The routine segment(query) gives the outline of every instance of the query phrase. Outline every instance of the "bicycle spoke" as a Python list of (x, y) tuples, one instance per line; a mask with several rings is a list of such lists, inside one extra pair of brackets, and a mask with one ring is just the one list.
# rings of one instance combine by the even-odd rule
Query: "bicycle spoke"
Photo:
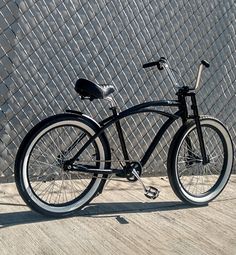
[[(45, 134), (35, 146), (30, 156), (28, 167), (29, 170), (28, 177), (31, 182), (31, 186), (37, 196), (42, 200), (50, 204), (62, 204), (77, 198), (94, 179), (94, 174), (73, 172), (64, 172), (63, 167), (63, 162), (73, 156), (88, 140), (89, 136), (80, 129), (73, 126), (64, 126), (53, 129)], [(95, 145), (92, 143), (83, 151), (75, 165), (85, 165), (90, 168), (99, 168), (101, 161), (96, 158), (97, 153)]]
[(178, 174), (180, 181), (182, 185), (190, 194), (197, 195), (205, 194), (209, 190), (215, 185), (221, 173), (224, 152), (221, 141), (218, 135), (211, 129), (207, 127), (203, 127), (203, 133), (205, 144), (206, 153), (209, 158), (209, 162), (207, 165), (203, 165), (200, 148), (198, 140), (198, 136), (196, 130), (194, 129), (186, 136), (178, 155)]

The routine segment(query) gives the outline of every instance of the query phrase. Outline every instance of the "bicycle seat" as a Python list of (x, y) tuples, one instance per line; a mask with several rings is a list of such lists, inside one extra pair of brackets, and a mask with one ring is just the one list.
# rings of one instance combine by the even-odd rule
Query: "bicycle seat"
[(82, 79), (82, 78), (76, 81), (75, 87), (75, 91), (80, 95), (82, 99), (87, 98), (91, 99), (89, 100), (98, 99), (103, 99), (107, 97), (112, 93), (115, 91), (114, 87), (110, 85), (98, 85), (86, 79)]

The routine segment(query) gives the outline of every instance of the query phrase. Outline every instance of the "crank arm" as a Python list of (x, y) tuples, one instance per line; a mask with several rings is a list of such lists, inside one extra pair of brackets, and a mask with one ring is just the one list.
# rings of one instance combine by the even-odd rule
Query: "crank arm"
[(150, 199), (154, 199), (158, 197), (160, 193), (160, 192), (157, 188), (150, 186), (148, 186), (146, 187), (141, 179), (139, 175), (135, 169), (133, 169), (132, 172), (133, 175), (135, 176), (142, 186), (144, 191), (144, 195), (148, 198)]

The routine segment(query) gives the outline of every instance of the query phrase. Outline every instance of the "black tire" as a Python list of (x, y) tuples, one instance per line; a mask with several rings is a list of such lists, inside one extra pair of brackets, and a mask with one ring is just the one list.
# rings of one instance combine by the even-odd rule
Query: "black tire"
[(195, 205), (203, 205), (207, 204), (218, 196), (222, 192), (230, 177), (232, 171), (233, 161), (233, 146), (231, 138), (227, 129), (220, 121), (214, 118), (206, 116), (202, 116), (200, 119), (206, 151), (207, 155), (209, 159), (209, 163), (204, 166), (202, 163), (200, 148), (196, 130), (195, 121), (189, 121), (181, 127), (174, 137), (168, 154), (167, 167), (168, 175), (171, 187), (177, 196), (183, 201)]
[[(26, 136), (22, 142), (17, 153), (15, 164), (15, 179), (17, 188), (22, 198), (31, 209), (45, 215), (57, 217), (69, 215), (82, 208), (92, 200), (104, 185), (106, 176), (101, 174), (97, 175), (92, 173), (70, 172), (63, 170), (63, 161), (70, 159), (82, 146), (91, 136), (95, 134), (99, 127), (97, 123), (84, 115), (68, 114), (60, 114), (48, 118), (37, 124)], [(108, 142), (105, 135), (101, 135), (82, 153), (76, 163), (81, 164), (90, 165), (101, 169), (110, 167), (110, 163), (106, 162), (110, 160), (110, 150)], [(70, 145), (74, 143), (73, 147)]]

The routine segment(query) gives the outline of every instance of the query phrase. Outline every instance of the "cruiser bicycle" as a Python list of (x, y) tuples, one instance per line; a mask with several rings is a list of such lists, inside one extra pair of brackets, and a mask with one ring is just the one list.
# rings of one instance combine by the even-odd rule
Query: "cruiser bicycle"
[[(162, 57), (157, 61), (144, 64), (143, 68), (156, 67), (160, 70), (165, 70), (177, 89), (175, 100), (164, 100), (141, 103), (119, 113), (112, 97), (114, 90), (113, 86), (98, 85), (86, 79), (78, 79), (75, 85), (75, 90), (83, 100), (104, 99), (110, 101), (111, 116), (99, 122), (80, 112), (72, 110), (46, 118), (31, 129), (23, 140), (18, 150), (15, 162), (15, 180), (20, 195), (30, 208), (42, 214), (52, 216), (66, 216), (84, 207), (96, 196), (102, 193), (105, 183), (113, 175), (125, 178), (132, 182), (139, 181), (143, 188), (146, 198), (155, 199), (159, 194), (159, 190), (151, 186), (147, 187), (141, 178), (142, 170), (165, 132), (176, 120), (180, 119), (182, 124), (171, 142), (167, 159), (167, 172), (170, 184), (174, 192), (182, 201), (194, 205), (205, 205), (217, 197), (222, 191), (229, 180), (233, 164), (233, 144), (229, 133), (225, 126), (218, 120), (210, 116), (203, 116), (199, 115), (196, 99), (196, 91), (199, 85), (203, 68), (209, 67), (209, 63), (203, 60), (199, 66), (195, 87), (179, 86), (174, 72), (169, 66), (168, 61)], [(165, 116), (167, 119), (154, 137), (148, 148), (139, 161), (133, 160), (130, 156), (122, 128), (121, 121), (124, 117), (142, 113), (150, 113)], [(112, 161), (110, 145), (105, 132), (111, 125), (115, 125), (118, 136), (123, 157), (120, 169), (112, 167)], [(175, 114), (161, 110), (160, 107), (176, 108)], [(190, 102), (190, 107), (187, 103), (187, 98)]]

